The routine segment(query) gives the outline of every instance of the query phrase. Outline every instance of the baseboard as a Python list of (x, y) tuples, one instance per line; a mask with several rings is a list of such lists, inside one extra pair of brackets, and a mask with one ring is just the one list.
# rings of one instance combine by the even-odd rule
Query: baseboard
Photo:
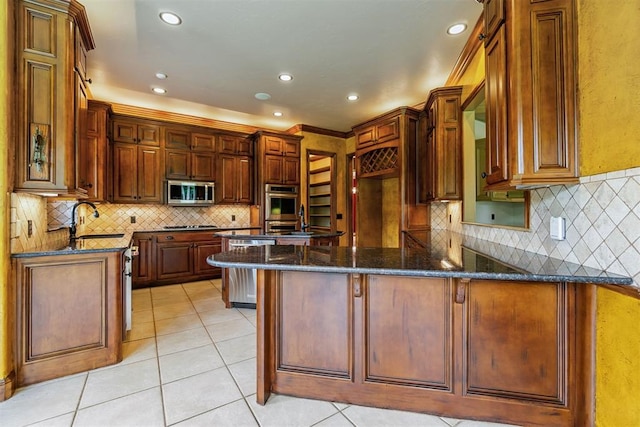
[(15, 372), (11, 371), (5, 378), (0, 379), (0, 402), (4, 401), (8, 399), (12, 396), (15, 391), (16, 383)]

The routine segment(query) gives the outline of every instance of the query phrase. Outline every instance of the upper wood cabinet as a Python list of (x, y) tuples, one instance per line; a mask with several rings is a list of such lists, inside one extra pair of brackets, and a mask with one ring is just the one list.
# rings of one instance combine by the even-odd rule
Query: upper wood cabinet
[(165, 177), (168, 179), (180, 179), (200, 181), (216, 181), (215, 167), (216, 159), (215, 153), (211, 152), (204, 152), (177, 150), (170, 150), (168, 148), (165, 152)]
[(16, 133), (16, 159), (14, 191), (30, 192), (79, 198), (86, 198), (86, 191), (78, 186), (78, 180), (76, 152), (85, 135), (88, 96), (85, 85), (85, 64), (86, 51), (95, 47), (84, 6), (73, 0), (59, 2), (32, 0), (17, 2), (15, 7), (17, 72), (16, 77), (17, 128)]
[(302, 137), (293, 135), (277, 134), (265, 131), (261, 131), (255, 134), (259, 152), (257, 160), (259, 164), (258, 168), (261, 185), (268, 184), (275, 184), (300, 185), (300, 141)]
[(169, 149), (179, 149), (199, 151), (215, 151), (216, 145), (216, 136), (213, 132), (195, 131), (187, 127), (178, 127), (169, 126), (164, 127), (165, 141), (165, 147)]
[(88, 104), (86, 125), (86, 137), (82, 144), (78, 147), (78, 156), (79, 160), (78, 164), (79, 186), (87, 191), (88, 199), (94, 201), (105, 201), (108, 199), (109, 169), (109, 147), (107, 129), (107, 123), (111, 108), (109, 104), (97, 101), (89, 101)]
[(159, 124), (142, 119), (128, 118), (114, 118), (113, 122), (113, 142), (118, 142), (136, 144), (159, 147), (161, 139), (161, 130)]
[[(487, 130), (487, 186), (489, 190), (512, 188), (530, 188), (559, 184), (571, 184), (579, 181), (576, 67), (576, 0), (541, 0), (533, 2), (506, 0), (503, 8), (501, 0), (485, 1), (485, 17), (489, 29), (495, 27), (495, 35), (491, 34), (485, 39), (486, 70)], [(500, 13), (504, 13), (504, 20), (500, 19)]]
[(505, 0), (478, 0), (479, 2), (484, 4), (484, 32), (481, 36), (488, 44), (496, 33), (496, 32), (505, 20)]
[(419, 144), (425, 144), (424, 153), (426, 162), (419, 158), (419, 168), (426, 168), (425, 172), (420, 171), (417, 175), (425, 181), (419, 179), (418, 186), (419, 202), (425, 202), (439, 200), (459, 200), (462, 196), (462, 124), (461, 98), (462, 86), (433, 89), (430, 94), (425, 105), (427, 125), (423, 128), (426, 133)]
[(217, 173), (216, 188), (215, 195), (216, 203), (243, 204), (249, 204), (253, 203), (253, 158), (246, 156), (239, 156), (224, 154), (219, 154), (217, 158)]
[(402, 107), (358, 125), (353, 128), (356, 140), (356, 149), (357, 173), (359, 178), (393, 175), (398, 175), (402, 169), (401, 160), (401, 149), (405, 149), (407, 132), (403, 132), (403, 127), (415, 116), (416, 122), (419, 113), (415, 110), (406, 107)]
[(115, 143), (113, 147), (113, 202), (120, 203), (161, 203), (163, 199), (162, 192), (161, 152), (159, 148), (133, 144)]
[(244, 136), (240, 136), (225, 134), (219, 134), (217, 141), (217, 152), (220, 153), (236, 155), (252, 156), (254, 143), (251, 138)]

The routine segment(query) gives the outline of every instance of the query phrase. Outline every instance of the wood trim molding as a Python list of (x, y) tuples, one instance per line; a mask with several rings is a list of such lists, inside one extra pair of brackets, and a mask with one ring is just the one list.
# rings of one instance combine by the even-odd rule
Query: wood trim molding
[(466, 71), (471, 61), (484, 42), (479, 38), (484, 28), (484, 18), (482, 12), (465, 45), (445, 84), (445, 86), (457, 85), (463, 75)]
[(4, 401), (10, 398), (14, 394), (16, 387), (16, 380), (15, 371), (12, 370), (5, 378), (0, 379), (0, 402)]
[(640, 299), (640, 288), (631, 286), (617, 285), (598, 285), (600, 286), (617, 293), (637, 299)]
[(181, 124), (191, 125), (250, 134), (262, 129), (257, 127), (218, 120), (205, 118), (183, 114), (145, 108), (115, 103), (111, 104), (113, 113), (116, 114), (148, 119), (155, 120), (173, 122)]
[(301, 132), (306, 132), (340, 138), (347, 139), (352, 132), (346, 132), (336, 131), (328, 129), (302, 124), (297, 124), (287, 130), (287, 133), (291, 133), (293, 134)]

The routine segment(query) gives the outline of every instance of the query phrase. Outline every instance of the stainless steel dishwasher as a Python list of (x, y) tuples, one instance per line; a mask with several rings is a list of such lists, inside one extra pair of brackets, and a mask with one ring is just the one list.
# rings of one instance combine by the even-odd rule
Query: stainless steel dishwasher
[[(229, 286), (229, 301), (234, 307), (239, 307), (256, 308), (257, 275), (256, 269), (236, 268), (228, 268)], [(255, 246), (274, 245), (276, 240), (270, 239), (230, 239), (228, 244), (230, 250)]]

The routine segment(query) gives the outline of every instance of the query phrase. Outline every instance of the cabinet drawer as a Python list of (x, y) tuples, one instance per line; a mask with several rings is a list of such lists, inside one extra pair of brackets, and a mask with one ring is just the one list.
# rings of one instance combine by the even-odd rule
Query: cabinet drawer
[(182, 232), (160, 233), (156, 234), (156, 239), (158, 243), (169, 242), (192, 242), (213, 241), (217, 240), (220, 241), (220, 237), (213, 237), (216, 231), (212, 230), (213, 231), (187, 232)]

